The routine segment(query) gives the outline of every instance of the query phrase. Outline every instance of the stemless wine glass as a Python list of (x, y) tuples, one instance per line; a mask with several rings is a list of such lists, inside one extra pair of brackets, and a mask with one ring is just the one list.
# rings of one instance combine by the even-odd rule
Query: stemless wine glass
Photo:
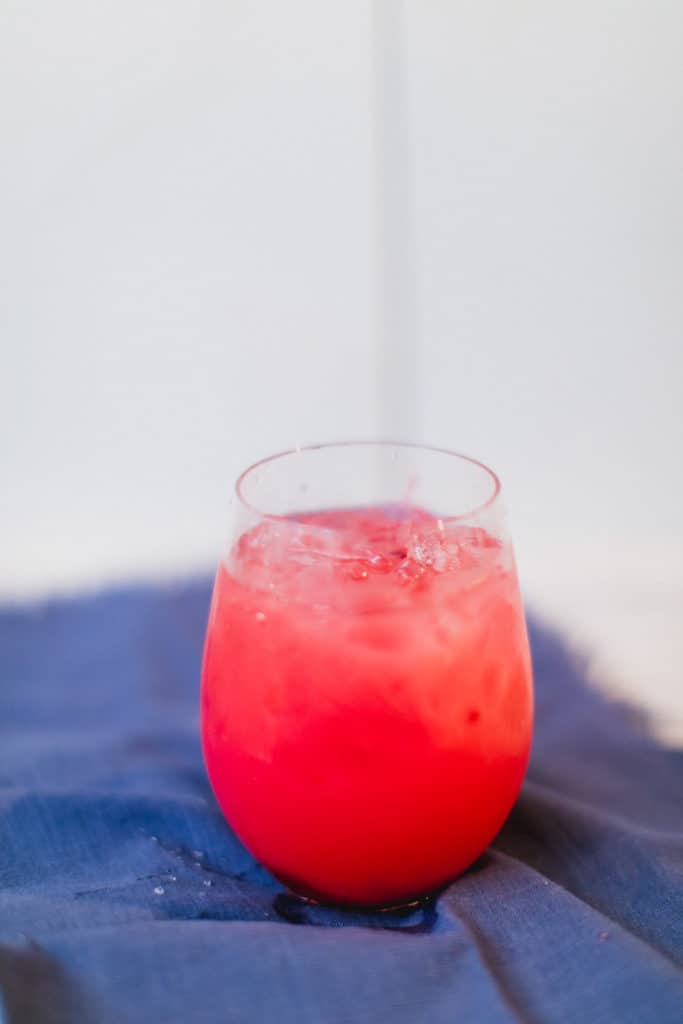
[(408, 444), (349, 443), (299, 449), (266, 459), (244, 472), (236, 484), (232, 547), (218, 567), (207, 633), (202, 680), (202, 741), (208, 773), (218, 802), (233, 829), (253, 855), (294, 891), (306, 897), (349, 906), (397, 906), (433, 892), (468, 867), (495, 837), (517, 797), (526, 768), (532, 735), (533, 697), (528, 643), (511, 544), (505, 529), (497, 476), (477, 461), (451, 452)]

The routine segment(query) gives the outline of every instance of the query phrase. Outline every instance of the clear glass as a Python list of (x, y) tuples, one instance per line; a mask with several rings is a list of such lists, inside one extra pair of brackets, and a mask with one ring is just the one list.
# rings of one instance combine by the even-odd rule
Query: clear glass
[(264, 460), (243, 473), (236, 484), (231, 546), (218, 568), (207, 632), (202, 679), (202, 740), (207, 769), (217, 800), (234, 831), (252, 853), (292, 890), (306, 897), (349, 906), (396, 906), (433, 892), (467, 868), (495, 837), (516, 799), (526, 768), (532, 735), (533, 693), (527, 637), (511, 543), (505, 528), (498, 477), (481, 463), (451, 452), (406, 444), (350, 443), (300, 449)]

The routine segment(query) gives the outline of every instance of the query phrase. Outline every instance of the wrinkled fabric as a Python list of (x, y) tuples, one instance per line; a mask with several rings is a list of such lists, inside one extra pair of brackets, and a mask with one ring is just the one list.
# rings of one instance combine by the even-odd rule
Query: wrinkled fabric
[(520, 801), (490, 851), (437, 898), (410, 912), (351, 914), (308, 905), (286, 893), (235, 839), (214, 802), (204, 771), (198, 735), (198, 679), (210, 587), (204, 580), (170, 588), (138, 588), (0, 613), (0, 989), (5, 1022), (53, 1024), (212, 1024), (218, 1022), (449, 1024), (589, 1023), (678, 1024), (683, 1020), (683, 754), (658, 747), (634, 715), (606, 701), (587, 686), (580, 667), (554, 635), (531, 623), (538, 712), (532, 760)]

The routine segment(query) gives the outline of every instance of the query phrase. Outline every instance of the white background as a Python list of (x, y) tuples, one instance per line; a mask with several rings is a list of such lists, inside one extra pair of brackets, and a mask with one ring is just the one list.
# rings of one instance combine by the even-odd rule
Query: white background
[(488, 461), (502, 476), (529, 601), (592, 653), (598, 678), (647, 702), (673, 729), (683, 713), (678, 667), (683, 663), (683, 115), (682, 6), (675, 0), (586, 0), (554, 5), (537, 0), (405, 3), (401, 30), (398, 2), (131, 0), (4, 0), (0, 9), (0, 348), (0, 595), (15, 599), (211, 566), (224, 540), (225, 513), (233, 478), (248, 461), (293, 444), (393, 433), (459, 449)]

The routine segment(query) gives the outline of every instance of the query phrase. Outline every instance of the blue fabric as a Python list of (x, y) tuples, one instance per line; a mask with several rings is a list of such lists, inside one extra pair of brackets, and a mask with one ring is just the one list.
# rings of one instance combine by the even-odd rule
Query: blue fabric
[(531, 624), (537, 695), (537, 724), (531, 769), (520, 800), (492, 849), (434, 902), (413, 914), (356, 915), (309, 907), (285, 893), (236, 841), (216, 808), (204, 772), (198, 738), (197, 688), (210, 586), (201, 581), (172, 589), (139, 588), (0, 614), (0, 984), (6, 1021), (81, 1024), (252, 1022), (351, 1024), (534, 1023), (680, 1024), (683, 1019), (683, 756), (657, 747), (632, 716), (588, 690), (577, 665), (554, 636)]

